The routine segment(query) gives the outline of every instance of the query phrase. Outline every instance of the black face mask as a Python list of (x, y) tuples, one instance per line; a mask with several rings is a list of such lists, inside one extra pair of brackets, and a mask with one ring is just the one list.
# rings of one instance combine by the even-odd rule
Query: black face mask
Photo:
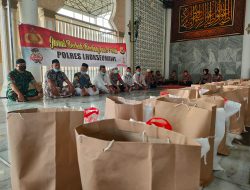
[(19, 66), (19, 70), (21, 71), (25, 71), (26, 70), (26, 66)]
[(217, 76), (219, 73), (218, 71), (214, 71)]

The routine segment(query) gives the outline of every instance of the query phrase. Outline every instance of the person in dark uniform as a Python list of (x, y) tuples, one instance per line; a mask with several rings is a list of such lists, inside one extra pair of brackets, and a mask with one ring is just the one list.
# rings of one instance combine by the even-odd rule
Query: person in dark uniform
[(40, 99), (43, 97), (43, 93), (42, 89), (38, 84), (34, 78), (31, 72), (27, 71), (26, 70), (26, 63), (24, 59), (17, 59), (16, 62), (16, 68), (8, 74), (8, 85), (6, 95), (9, 100), (21, 102), (36, 100)]

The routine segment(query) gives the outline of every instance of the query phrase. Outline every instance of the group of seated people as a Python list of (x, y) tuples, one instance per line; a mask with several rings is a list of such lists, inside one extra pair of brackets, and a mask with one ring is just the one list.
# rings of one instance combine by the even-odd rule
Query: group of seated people
[[(92, 85), (92, 83), (88, 74), (88, 64), (84, 63), (82, 65), (79, 72), (75, 73), (73, 83), (70, 82), (70, 81), (64, 72), (60, 70), (60, 62), (56, 59), (52, 60), (52, 64), (51, 69), (46, 72), (45, 77), (45, 86), (43, 91), (42, 87), (35, 80), (31, 72), (26, 71), (26, 63), (24, 59), (18, 59), (16, 62), (16, 68), (8, 74), (8, 86), (6, 95), (9, 100), (21, 102), (40, 99), (45, 95), (47, 97), (56, 98), (60, 97), (81, 96), (88, 96), (97, 95), (101, 93), (108, 93), (115, 94), (121, 92), (129, 92), (132, 90), (145, 90), (149, 88), (154, 88), (159, 85), (170, 84), (178, 84), (186, 86), (190, 86), (193, 82), (191, 76), (186, 69), (183, 73), (183, 77), (181, 81), (178, 81), (176, 71), (173, 71), (170, 76), (169, 80), (165, 80), (158, 70), (154, 76), (154, 72), (148, 69), (145, 75), (142, 72), (140, 66), (136, 66), (136, 71), (133, 75), (130, 67), (127, 67), (126, 72), (123, 76), (120, 75), (117, 67), (113, 68), (108, 74), (104, 65), (100, 65), (99, 72), (95, 77)], [(218, 68), (214, 70), (215, 74), (213, 76), (210, 74), (208, 69), (204, 69), (200, 80), (200, 84), (203, 84), (211, 82), (218, 82), (223, 80)], [(64, 83), (68, 84), (65, 87)]]
[[(170, 79), (166, 81), (166, 84), (178, 84), (184, 86), (191, 86), (193, 83), (192, 78), (188, 71), (186, 70), (183, 71), (182, 78), (179, 82), (178, 79), (178, 77), (176, 72), (177, 71), (173, 70), (169, 78)], [(203, 69), (203, 73), (200, 77), (199, 84), (204, 84), (214, 82), (218, 82), (223, 81), (223, 78), (221, 74), (220, 75), (220, 70), (217, 68), (214, 69), (214, 74), (212, 75), (210, 74), (208, 69)]]
[[(159, 84), (163, 83), (164, 79), (158, 70), (156, 73), (156, 76), (154, 76), (152, 71), (148, 70), (145, 76), (142, 72), (140, 66), (136, 66), (136, 73), (134, 74), (131, 73), (131, 68), (127, 66), (126, 73), (121, 77), (118, 68), (113, 68), (108, 75), (105, 65), (101, 65), (99, 69), (99, 73), (95, 77), (93, 83), (91, 82), (90, 77), (87, 73), (88, 71), (88, 64), (84, 63), (82, 65), (80, 71), (74, 74), (74, 79), (72, 84), (64, 72), (60, 70), (60, 62), (56, 59), (52, 60), (52, 64), (51, 69), (46, 72), (45, 77), (45, 86), (43, 91), (42, 87), (35, 80), (31, 72), (26, 71), (26, 63), (24, 59), (18, 59), (16, 62), (16, 68), (8, 74), (8, 85), (6, 95), (9, 100), (15, 101), (22, 102), (41, 99), (44, 95), (47, 97), (56, 98), (60, 97), (81, 96), (89, 96), (96, 95), (100, 93), (110, 93), (129, 92), (134, 89), (138, 90), (143, 89), (145, 90), (149, 88), (155, 87)], [(65, 86), (64, 84), (68, 84)]]

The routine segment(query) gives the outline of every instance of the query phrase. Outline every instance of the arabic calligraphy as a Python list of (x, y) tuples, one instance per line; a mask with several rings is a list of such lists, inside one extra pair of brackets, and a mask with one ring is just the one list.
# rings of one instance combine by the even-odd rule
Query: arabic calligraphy
[(209, 0), (209, 1), (193, 4), (191, 5), (181, 6), (179, 10), (179, 24), (180, 22), (179, 32), (186, 32), (198, 30), (208, 29), (216, 27), (227, 26), (231, 26), (233, 25), (234, 17), (234, 1), (236, 0)]

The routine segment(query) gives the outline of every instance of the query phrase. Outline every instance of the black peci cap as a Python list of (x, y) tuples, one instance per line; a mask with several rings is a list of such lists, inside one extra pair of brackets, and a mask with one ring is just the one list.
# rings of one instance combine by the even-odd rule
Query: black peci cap
[(17, 59), (16, 61), (16, 65), (23, 63), (25, 63), (27, 62), (23, 59)]
[(60, 63), (58, 59), (54, 59), (53, 61), (52, 59), (52, 64), (56, 63)]
[(82, 66), (88, 68), (88, 64), (84, 63), (82, 63)]

